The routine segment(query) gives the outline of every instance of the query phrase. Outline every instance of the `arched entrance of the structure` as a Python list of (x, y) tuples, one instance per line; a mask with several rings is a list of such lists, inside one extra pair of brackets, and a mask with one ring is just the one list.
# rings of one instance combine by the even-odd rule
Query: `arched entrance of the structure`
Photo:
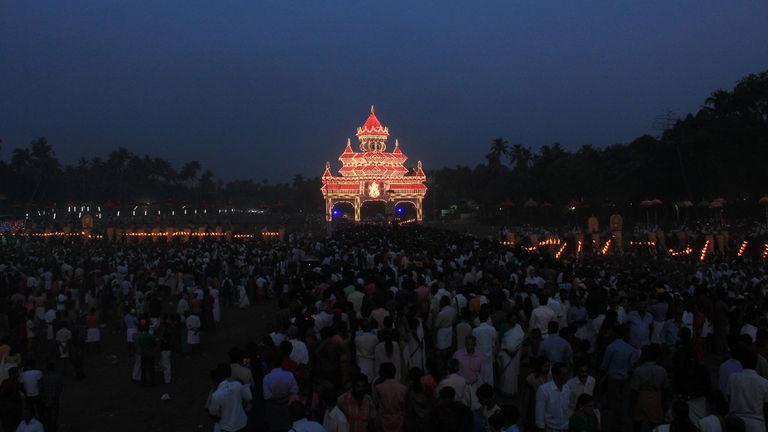
[(394, 215), (397, 219), (402, 220), (408, 220), (417, 218), (417, 210), (416, 206), (413, 202), (409, 201), (400, 201), (395, 204), (394, 211)]
[(387, 215), (386, 212), (386, 202), (382, 201), (366, 201), (361, 204), (361, 220), (373, 220), (382, 221), (386, 220)]
[(334, 220), (339, 220), (344, 219), (355, 220), (355, 211), (354, 204), (346, 201), (340, 202), (335, 202), (331, 210), (331, 218)]

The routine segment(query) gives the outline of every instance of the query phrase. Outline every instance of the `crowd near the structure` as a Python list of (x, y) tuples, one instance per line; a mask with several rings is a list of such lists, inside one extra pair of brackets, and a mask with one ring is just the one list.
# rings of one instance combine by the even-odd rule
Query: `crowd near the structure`
[[(280, 242), (203, 240), (135, 243), (83, 242), (78, 240), (4, 239), (0, 251), (0, 423), (1, 431), (57, 431), (61, 397), (87, 377), (86, 358), (99, 354), (102, 339), (118, 329), (132, 367), (125, 378), (143, 386), (174, 386), (174, 364), (180, 354), (205, 355), (211, 359), (210, 390), (205, 405), (187, 408), (206, 411), (216, 432), (515, 431), (766, 431), (764, 410), (768, 401), (768, 339), (765, 302), (768, 279), (764, 260), (739, 258), (700, 262), (696, 256), (649, 256), (641, 250), (614, 255), (553, 256), (552, 251), (532, 252), (450, 232), (415, 226), (389, 227), (365, 225), (339, 230), (332, 236), (292, 235)], [(262, 338), (212, 352), (205, 346), (227, 312), (264, 302), (275, 305)]]

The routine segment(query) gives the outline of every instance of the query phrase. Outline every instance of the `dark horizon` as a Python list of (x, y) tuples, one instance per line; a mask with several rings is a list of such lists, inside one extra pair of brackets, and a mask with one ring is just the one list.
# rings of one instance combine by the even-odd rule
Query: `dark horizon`
[(195, 159), (225, 180), (251, 178), (282, 182), (297, 174), (320, 176), (326, 160), (336, 163), (348, 137), (352, 138), (373, 104), (382, 123), (391, 129), (390, 151), (397, 137), (412, 166), (419, 158), (427, 169), (482, 162), (492, 139), (499, 137), (534, 148), (559, 141), (568, 150), (587, 143), (599, 146), (626, 142), (646, 133), (655, 134), (653, 119), (671, 109), (681, 116), (698, 110), (708, 95), (719, 88), (730, 89), (742, 76), (768, 69), (768, 4), (711, 2), (559, 3), (510, 5), (501, 1), (469, 6), (459, 2), (407, 4), (347, 3), (286, 5), (281, 3), (212, 5), (201, 1), (144, 6), (83, 1), (73, 5), (54, 2), (5, 4), (0, 15), (0, 117), (1, 159), (40, 136), (47, 137), (61, 161), (72, 164), (80, 157), (104, 156), (118, 147), (171, 160), (176, 165)]

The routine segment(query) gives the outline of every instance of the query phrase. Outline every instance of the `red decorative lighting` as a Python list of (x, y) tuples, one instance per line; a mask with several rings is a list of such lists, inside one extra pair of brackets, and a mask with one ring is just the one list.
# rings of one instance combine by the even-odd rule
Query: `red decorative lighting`
[(354, 221), (361, 221), (360, 210), (363, 204), (368, 201), (381, 201), (394, 203), (405, 202), (411, 203), (416, 210), (415, 220), (419, 223), (422, 219), (422, 202), (427, 189), (425, 184), (426, 178), (420, 160), (415, 169), (410, 170), (403, 165), (407, 159), (396, 139), (393, 151), (388, 152), (386, 143), (390, 132), (378, 119), (372, 106), (369, 116), (362, 126), (357, 129), (356, 137), (359, 141), (359, 151), (353, 151), (351, 140), (347, 140), (346, 146), (338, 159), (341, 163), (337, 177), (331, 171), (330, 162), (326, 162), (325, 170), (322, 176), (322, 192), (326, 202), (326, 220), (330, 221), (333, 217), (333, 207), (338, 203), (343, 202), (351, 204), (355, 210)]

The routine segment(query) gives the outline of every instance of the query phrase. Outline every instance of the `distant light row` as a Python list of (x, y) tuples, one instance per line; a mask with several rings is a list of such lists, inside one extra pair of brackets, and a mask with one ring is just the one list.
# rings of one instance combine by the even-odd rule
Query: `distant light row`
[[(220, 237), (226, 237), (230, 234), (221, 232), (203, 232), (181, 231), (173, 232), (125, 232), (118, 235), (129, 237)], [(97, 239), (103, 238), (102, 234), (89, 234), (83, 231), (77, 232), (68, 232), (59, 231), (55, 232), (35, 233), (21, 233), (16, 235), (32, 237), (73, 237), (80, 236)], [(262, 237), (267, 237), (272, 238), (281, 236), (281, 231), (263, 231), (258, 234)], [(255, 234), (232, 234), (232, 238), (245, 239), (253, 238)]]
[[(218, 209), (218, 214), (238, 213), (261, 214), (265, 213), (266, 211), (262, 209), (237, 210), (233, 208), (231, 209)], [(68, 207), (67, 213), (77, 213), (79, 218), (81, 218), (83, 214), (91, 211), (89, 206), (83, 206), (78, 209), (77, 207)], [(53, 219), (57, 219), (57, 212), (52, 210), (52, 211), (43, 210), (36, 212), (38, 217), (46, 216), (50, 213)], [(178, 213), (185, 215), (191, 214), (196, 215), (198, 214), (198, 210), (181, 209)], [(161, 210), (153, 211), (143, 210), (143, 216), (155, 215), (161, 215), (163, 214)], [(96, 217), (100, 219), (102, 218), (102, 214), (101, 207), (96, 207), (97, 212)], [(167, 215), (175, 216), (176, 210), (172, 210), (169, 212), (165, 211), (166, 216)], [(137, 216), (136, 206), (131, 212), (131, 216), (133, 217)], [(115, 217), (120, 217), (122, 212), (118, 209), (115, 213)], [(207, 209), (203, 209), (201, 213), (203, 214), (207, 214)], [(26, 213), (26, 218), (30, 218), (30, 213)]]

